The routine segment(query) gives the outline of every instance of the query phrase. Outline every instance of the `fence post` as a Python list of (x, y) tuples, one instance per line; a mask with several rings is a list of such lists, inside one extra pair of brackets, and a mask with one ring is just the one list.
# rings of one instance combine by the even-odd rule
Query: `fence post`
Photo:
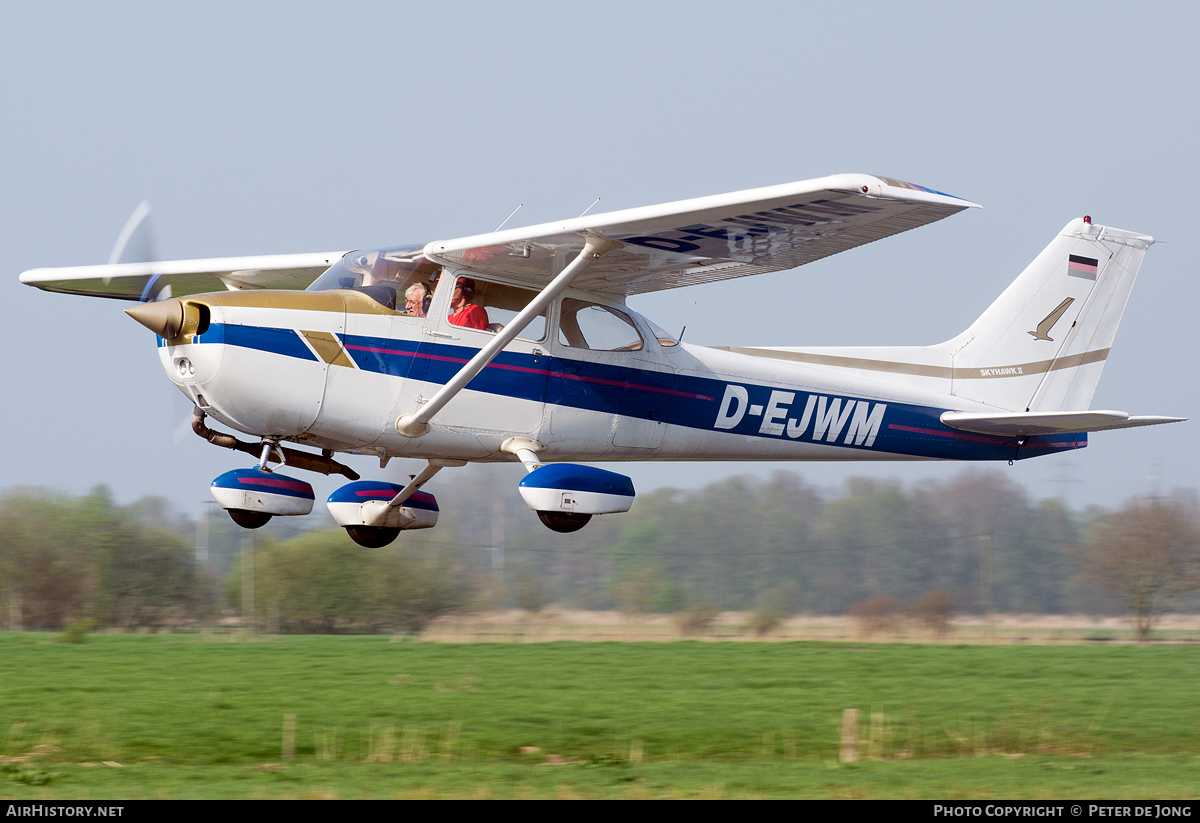
[(839, 760), (843, 763), (852, 763), (858, 761), (858, 709), (844, 709), (842, 718), (841, 741)]

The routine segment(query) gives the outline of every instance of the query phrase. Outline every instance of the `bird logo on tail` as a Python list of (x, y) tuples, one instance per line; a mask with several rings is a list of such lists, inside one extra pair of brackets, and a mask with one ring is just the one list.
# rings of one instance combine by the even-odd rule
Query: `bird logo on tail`
[(1026, 332), (1038, 340), (1044, 340), (1053, 342), (1053, 338), (1049, 337), (1049, 332), (1062, 316), (1070, 305), (1074, 302), (1074, 298), (1068, 297), (1051, 312), (1037, 325), (1036, 330)]

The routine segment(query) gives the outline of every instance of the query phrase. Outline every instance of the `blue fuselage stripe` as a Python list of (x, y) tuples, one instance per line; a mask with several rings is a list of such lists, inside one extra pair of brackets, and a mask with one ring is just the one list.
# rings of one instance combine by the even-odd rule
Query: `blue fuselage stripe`
[[(540, 355), (503, 351), (468, 384), (473, 391), (666, 423), (701, 430), (810, 443), (816, 442), (872, 452), (964, 460), (999, 460), (1020, 459), (1087, 446), (1087, 434), (1032, 436), (1018, 449), (1016, 439), (973, 434), (952, 429), (939, 420), (946, 408), (889, 402), (869, 444), (863, 436), (849, 437), (856, 417), (861, 424), (879, 403), (868, 398), (841, 396), (752, 383)], [(361, 370), (441, 385), (447, 382), (479, 349), (432, 342), (339, 334), (347, 352)], [(222, 324), (214, 324), (195, 342), (222, 343), (309, 360), (317, 360), (294, 330)], [(715, 424), (728, 386), (745, 389), (744, 411), (734, 424), (718, 429)], [(763, 417), (773, 412), (773, 422), (788, 424), (782, 433), (772, 432)], [(779, 392), (795, 396), (780, 401)], [(813, 414), (801, 414), (811, 404)]]
[(193, 339), (197, 343), (221, 343), (311, 361), (318, 360), (294, 329), (250, 326), (213, 323), (204, 334)]

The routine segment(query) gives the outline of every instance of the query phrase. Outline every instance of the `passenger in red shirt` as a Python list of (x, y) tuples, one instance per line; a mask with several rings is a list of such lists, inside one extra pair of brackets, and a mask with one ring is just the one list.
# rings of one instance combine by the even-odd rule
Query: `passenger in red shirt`
[(455, 286), (450, 303), (451, 313), (448, 318), (449, 322), (455, 325), (482, 330), (488, 330), (489, 320), (486, 310), (482, 307), (472, 303), (475, 292), (475, 282), (470, 278), (463, 277), (458, 280)]

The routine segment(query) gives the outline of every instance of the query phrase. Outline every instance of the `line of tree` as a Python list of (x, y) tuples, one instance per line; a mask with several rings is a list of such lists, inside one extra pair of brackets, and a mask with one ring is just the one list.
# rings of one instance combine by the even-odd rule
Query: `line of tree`
[[(351, 542), (340, 528), (324, 528), (278, 543), (268, 538), (254, 553), (255, 625), (272, 633), (403, 632), (418, 634), (435, 618), (469, 609), (476, 588), (476, 572), (453, 545), (440, 551), (418, 540), (371, 551)], [(243, 555), (232, 573), (227, 576), (229, 603), (242, 603)]]
[(762, 591), (788, 582), (795, 589), (791, 610), (838, 615), (854, 604), (878, 595), (913, 600), (935, 590), (948, 592), (960, 610), (970, 612), (988, 608), (980, 593), (987, 588), (996, 611), (1050, 613), (1111, 611), (1115, 604), (1097, 587), (1082, 579), (1076, 558), (1096, 510), (1076, 516), (1059, 501), (1031, 502), (1024, 491), (998, 473), (963, 473), (947, 483), (920, 484), (905, 490), (900, 484), (860, 478), (849, 480), (844, 495), (829, 501), (794, 473), (780, 472), (765, 481), (739, 476), (692, 491), (663, 489), (642, 497), (624, 520), (598, 518), (610, 531), (581, 531), (574, 541), (530, 529), (508, 543), (513, 560), (555, 580), (560, 601), (583, 607), (672, 612), (682, 604), (703, 601), (725, 610), (748, 609)]
[[(330, 527), (297, 533), (298, 517), (255, 533), (255, 625), (277, 632), (418, 631), (438, 616), (472, 608), (517, 607), (535, 611), (553, 602), (569, 608), (686, 613), (697, 619), (716, 610), (753, 610), (767, 627), (790, 613), (844, 614), (865, 601), (920, 604), (936, 594), (959, 612), (1133, 613), (1142, 634), (1167, 610), (1189, 608), (1200, 585), (1200, 530), (1194, 493), (1132, 502), (1121, 510), (1072, 512), (1058, 500), (1035, 501), (999, 472), (965, 472), (946, 482), (911, 485), (853, 478), (840, 496), (828, 500), (796, 474), (781, 472), (764, 481), (739, 476), (692, 491), (663, 489), (642, 496), (628, 515), (596, 518), (584, 531), (564, 536), (547, 531), (512, 493), (511, 466), (461, 472), (436, 490), (446, 516), (437, 529), (406, 534), (385, 550), (364, 550)], [(183, 626), (239, 617), (242, 603), (240, 558), (246, 535), (210, 506), (199, 525), (155, 497), (118, 507), (105, 488), (77, 498), (43, 490), (15, 489), (0, 496), (0, 626), (54, 630), (78, 621), (125, 628)], [(196, 541), (203, 541), (208, 562), (197, 562)]]
[(127, 507), (116, 506), (106, 488), (99, 487), (83, 498), (37, 489), (12, 489), (0, 498), (0, 594), (10, 629), (55, 630), (79, 621), (92, 621), (101, 626), (150, 627), (174, 625), (211, 616), (217, 606), (208, 580), (193, 563), (193, 546), (178, 533), (179, 522), (161, 499), (148, 499)]
[(1117, 512), (1094, 507), (1075, 513), (1060, 500), (1035, 500), (1000, 471), (965, 471), (945, 481), (910, 485), (860, 478), (848, 480), (843, 494), (830, 499), (795, 473), (781, 471), (766, 480), (738, 476), (695, 490), (662, 489), (640, 497), (629, 515), (596, 518), (583, 531), (563, 537), (539, 528), (529, 512), (495, 501), (508, 485), (484, 480), (459, 485), (443, 508), (475, 513), (461, 523), (464, 539), (481, 544), (496, 536), (485, 515), (505, 511), (506, 580), (537, 578), (547, 581), (554, 601), (568, 607), (666, 613), (703, 604), (723, 610), (762, 610), (764, 598), (792, 613), (847, 614), (854, 605), (879, 597), (918, 607), (945, 597), (957, 612), (1134, 614), (1141, 633), (1167, 610), (1200, 609), (1200, 508), (1194, 491), (1132, 501)]

